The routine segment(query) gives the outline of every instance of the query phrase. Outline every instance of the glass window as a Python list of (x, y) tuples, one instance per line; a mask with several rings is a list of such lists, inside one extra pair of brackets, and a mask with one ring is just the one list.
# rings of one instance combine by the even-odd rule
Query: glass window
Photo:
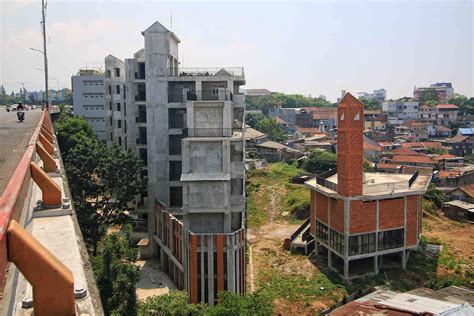
[(316, 221), (316, 237), (322, 241), (326, 242), (327, 244), (328, 240), (328, 226), (324, 224), (319, 221)]
[(343, 235), (336, 231), (332, 229), (330, 229), (330, 245), (333, 249), (341, 254), (345, 253), (344, 252), (344, 235)]
[(404, 229), (402, 228), (403, 229), (398, 229), (380, 232), (379, 231), (378, 238), (378, 251), (399, 248), (404, 246)]
[(349, 255), (354, 256), (352, 255), (357, 255), (375, 252), (375, 233), (368, 233), (370, 234), (366, 234), (354, 236), (350, 236), (349, 239)]

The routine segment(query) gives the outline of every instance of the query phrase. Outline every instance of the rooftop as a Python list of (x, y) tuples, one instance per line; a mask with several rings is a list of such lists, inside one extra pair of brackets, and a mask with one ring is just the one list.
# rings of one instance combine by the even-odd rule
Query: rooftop
[(470, 184), (470, 185), (461, 186), (453, 190), (450, 191), (452, 192), (458, 190), (462, 191), (463, 192), (467, 195), (472, 198), (474, 198), (474, 184)]
[(458, 109), (459, 107), (453, 104), (439, 104), (435, 106), (437, 107), (435, 108), (440, 109)]
[(257, 130), (250, 127), (246, 127), (245, 130), (245, 140), (253, 140), (258, 138), (262, 138), (266, 136), (268, 136), (267, 135)]
[(442, 146), (443, 145), (439, 142), (406, 142), (402, 144), (402, 147), (406, 148), (427, 149), (432, 148), (436, 149), (440, 149)]
[(444, 205), (453, 206), (464, 209), (465, 210), (473, 210), (474, 212), (474, 204), (469, 203), (457, 200), (453, 200), (455, 201), (451, 201), (444, 203)]
[[(415, 194), (415, 193), (426, 189), (432, 176), (426, 175), (418, 175), (418, 173), (408, 174), (379, 173), (377, 172), (365, 172), (364, 175), (363, 192), (364, 196), (380, 195), (391, 194), (391, 195), (399, 193), (404, 194), (410, 192)], [(326, 178), (314, 178), (304, 183), (312, 189), (319, 189), (328, 193), (334, 193), (337, 191), (338, 175), (336, 173)]]
[(430, 164), (434, 164), (435, 162), (430, 157), (421, 155), (420, 156), (408, 155), (395, 155), (392, 159), (393, 162), (397, 162), (414, 163)]

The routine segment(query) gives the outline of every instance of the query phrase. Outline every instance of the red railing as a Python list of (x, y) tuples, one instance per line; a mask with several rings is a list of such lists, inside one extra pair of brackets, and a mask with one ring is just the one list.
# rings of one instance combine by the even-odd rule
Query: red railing
[[(55, 138), (49, 112), (45, 110), (28, 144), (24, 154), (0, 199), (0, 293), (3, 293), (7, 276), (7, 270), (9, 262), (13, 262), (33, 287), (33, 303), (35, 315), (75, 315), (73, 275), (70, 270), (45, 248), (32, 236), (18, 224), (26, 199), (29, 195), (28, 189), (32, 180), (39, 186), (42, 192), (43, 204), (47, 206), (61, 206), (61, 188), (45, 173), (56, 166), (52, 165), (54, 149), (52, 145)], [(43, 161), (43, 170), (35, 164), (37, 149)]]

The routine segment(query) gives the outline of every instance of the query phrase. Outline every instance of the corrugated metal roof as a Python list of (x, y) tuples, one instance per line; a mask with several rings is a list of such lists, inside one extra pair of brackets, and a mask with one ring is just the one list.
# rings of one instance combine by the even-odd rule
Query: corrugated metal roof
[[(379, 305), (382, 307), (389, 307), (398, 310), (407, 311), (418, 314), (425, 313), (432, 313), (436, 315), (455, 315), (451, 312), (462, 310), (463, 305), (419, 296), (405, 293), (401, 293), (396, 295), (393, 297), (383, 301)], [(470, 306), (469, 304), (466, 305)]]

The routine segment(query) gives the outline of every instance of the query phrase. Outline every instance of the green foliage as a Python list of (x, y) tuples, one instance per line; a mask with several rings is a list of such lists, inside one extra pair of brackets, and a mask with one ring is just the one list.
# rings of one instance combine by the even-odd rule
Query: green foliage
[(309, 96), (308, 97), (298, 94), (271, 93), (271, 94), (263, 96), (256, 96), (246, 97), (246, 103), (247, 109), (252, 110), (261, 110), (267, 112), (269, 108), (280, 106), (284, 108), (314, 107), (328, 107), (333, 105), (330, 102), (322, 99), (316, 98)]
[(363, 165), (363, 170), (366, 172), (375, 172), (375, 168), (370, 161), (369, 161), (365, 159), (364, 158)]
[(310, 190), (303, 186), (293, 186), (290, 190), (284, 202), (288, 210), (295, 218), (300, 219), (305, 219), (309, 217), (310, 203)]
[(438, 148), (428, 148), (427, 151), (428, 154), (432, 154), (441, 155), (446, 153), (445, 150)]
[(119, 233), (114, 233), (105, 237), (98, 255), (93, 258), (93, 266), (97, 281), (105, 314), (108, 315), (137, 315), (136, 307), (137, 303), (136, 290), (136, 284), (139, 279), (139, 269), (134, 263), (138, 254), (136, 248), (131, 246), (130, 233), (130, 228), (125, 228), (125, 234)]
[(474, 164), (474, 154), (469, 154), (471, 155), (466, 155), (464, 158), (465, 163)]
[(311, 149), (307, 154), (307, 160), (306, 158), (303, 164), (303, 168), (308, 172), (314, 174), (326, 171), (335, 167), (337, 163), (337, 155), (333, 153), (326, 151), (315, 149)]
[(185, 292), (175, 291), (165, 295), (150, 297), (140, 303), (138, 308), (140, 315), (152, 315), (152, 313), (157, 313), (162, 316), (182, 316), (195, 315), (232, 316), (249, 315), (271, 315), (273, 308), (272, 298), (264, 292), (260, 291), (250, 294), (241, 295), (227, 292), (218, 292), (217, 303), (213, 308), (202, 304), (188, 304), (188, 296)]
[(441, 208), (444, 202), (446, 202), (446, 198), (444, 194), (438, 189), (436, 187), (434, 184), (430, 184), (423, 198), (433, 203), (439, 208)]
[(65, 158), (68, 156), (70, 150), (75, 147), (79, 144), (87, 140), (95, 139), (95, 135), (92, 128), (85, 119), (78, 117), (73, 117), (66, 114), (62, 113), (58, 120), (55, 124), (55, 130), (57, 134), (58, 143), (60, 144), (62, 156)]
[(82, 119), (63, 115), (56, 125), (56, 129), (58, 133), (58, 141), (62, 152), (71, 191), (78, 218), (85, 241), (92, 247), (93, 255), (97, 252), (98, 243), (104, 235), (110, 225), (122, 224), (128, 217), (127, 211), (129, 203), (134, 201), (135, 197), (143, 191), (145, 184), (140, 176), (142, 168), (142, 161), (131, 152), (123, 152), (118, 146), (108, 147), (96, 139), (89, 125)]
[(245, 119), (246, 125), (247, 125), (255, 129), (257, 129), (257, 126), (258, 122), (266, 118), (263, 114), (259, 113), (247, 113)]
[(439, 98), (436, 89), (432, 88), (431, 88), (421, 91), (419, 98), (420, 105), (421, 104), (426, 104), (427, 101), (439, 101)]
[(381, 103), (378, 101), (374, 99), (368, 99), (364, 97), (359, 98), (359, 99), (364, 105), (364, 109), (369, 110), (378, 110), (382, 109)]
[(468, 98), (462, 95), (458, 94), (454, 94), (448, 101), (450, 104), (454, 104), (458, 106), (461, 113), (474, 115), (474, 97)]

